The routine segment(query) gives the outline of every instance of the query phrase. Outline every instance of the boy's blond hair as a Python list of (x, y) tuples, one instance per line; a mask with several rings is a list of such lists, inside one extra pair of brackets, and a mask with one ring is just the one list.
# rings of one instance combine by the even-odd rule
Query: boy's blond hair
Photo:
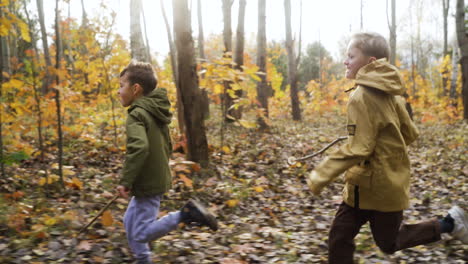
[(352, 45), (362, 51), (364, 55), (374, 57), (377, 59), (385, 58), (388, 59), (390, 52), (390, 48), (385, 38), (379, 34), (375, 33), (356, 33), (351, 37), (351, 41), (354, 41)]

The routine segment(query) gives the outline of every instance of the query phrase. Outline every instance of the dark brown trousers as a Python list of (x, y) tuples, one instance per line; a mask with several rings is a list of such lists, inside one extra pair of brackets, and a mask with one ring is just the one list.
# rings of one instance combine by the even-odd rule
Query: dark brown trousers
[(416, 224), (402, 224), (403, 215), (403, 211), (393, 212), (382, 212), (371, 210), (354, 209), (343, 202), (340, 206), (333, 221), (329, 235), (329, 263), (341, 263), (339, 264), (353, 263), (353, 254), (355, 249), (354, 238), (359, 232), (362, 225), (369, 221), (373, 237), (377, 245), (384, 253), (391, 254), (399, 250), (437, 241), (441, 239), (441, 232), (438, 220), (427, 221)]

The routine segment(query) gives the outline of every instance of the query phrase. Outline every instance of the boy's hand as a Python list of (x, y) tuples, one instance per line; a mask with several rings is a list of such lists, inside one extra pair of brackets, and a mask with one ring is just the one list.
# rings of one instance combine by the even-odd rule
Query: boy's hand
[(124, 186), (120, 185), (116, 187), (116, 189), (117, 193), (121, 196), (119, 197), (126, 198), (126, 200), (129, 196), (129, 194), (130, 190)]

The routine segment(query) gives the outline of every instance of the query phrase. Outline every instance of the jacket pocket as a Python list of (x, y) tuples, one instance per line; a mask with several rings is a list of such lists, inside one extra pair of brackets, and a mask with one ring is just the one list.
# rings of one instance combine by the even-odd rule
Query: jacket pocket
[(371, 169), (367, 166), (365, 166), (355, 165), (346, 171), (345, 176), (345, 181), (351, 184), (359, 186), (365, 188), (370, 188), (371, 186), (372, 177), (372, 173)]

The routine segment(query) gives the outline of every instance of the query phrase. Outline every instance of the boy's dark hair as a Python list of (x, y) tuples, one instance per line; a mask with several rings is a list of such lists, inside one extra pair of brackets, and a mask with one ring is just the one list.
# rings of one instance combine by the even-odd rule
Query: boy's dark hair
[(351, 40), (354, 40), (354, 46), (362, 51), (364, 55), (369, 56), (376, 57), (376, 59), (386, 58), (387, 60), (389, 57), (390, 49), (388, 44), (385, 38), (379, 34), (375, 33), (355, 33), (351, 38)]
[(155, 89), (157, 85), (157, 80), (152, 67), (150, 63), (143, 62), (132, 60), (122, 71), (120, 74), (120, 78), (125, 74), (127, 74), (127, 79), (130, 83), (130, 85), (137, 83), (143, 88), (143, 94), (146, 95)]

